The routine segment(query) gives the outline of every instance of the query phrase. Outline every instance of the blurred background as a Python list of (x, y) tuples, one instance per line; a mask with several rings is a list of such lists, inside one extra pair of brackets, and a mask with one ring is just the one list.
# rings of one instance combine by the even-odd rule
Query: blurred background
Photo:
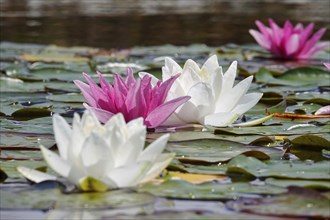
[(45, 44), (54, 44), (62, 46), (86, 46), (110, 48), (126, 48), (134, 46), (144, 46), (168, 44), (179, 45), (187, 45), (195, 43), (202, 43), (212, 46), (216, 46), (231, 43), (242, 44), (255, 42), (247, 30), (256, 28), (254, 21), (258, 19), (266, 23), (268, 18), (272, 18), (281, 25), (286, 19), (290, 19), (293, 23), (300, 22), (304, 24), (314, 22), (317, 29), (325, 26), (328, 30), (321, 40), (330, 40), (330, 0), (0, 0), (0, 41), (4, 41)]

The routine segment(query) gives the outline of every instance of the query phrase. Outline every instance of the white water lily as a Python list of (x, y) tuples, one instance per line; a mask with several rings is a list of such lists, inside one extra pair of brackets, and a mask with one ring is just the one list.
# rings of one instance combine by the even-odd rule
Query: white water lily
[[(174, 153), (162, 153), (169, 138), (169, 134), (164, 135), (157, 139), (144, 149), (146, 134), (146, 128), (143, 122), (143, 117), (133, 120), (126, 124), (123, 115), (119, 113), (114, 116), (106, 123), (102, 125), (93, 113), (86, 110), (81, 119), (78, 114), (74, 114), (72, 129), (64, 118), (58, 115), (53, 115), (53, 125), (55, 138), (60, 155), (42, 146), (41, 150), (46, 161), (52, 169), (61, 176), (66, 178), (83, 190), (102, 190), (117, 188), (137, 186), (140, 183), (146, 182), (156, 177), (170, 163), (174, 156)], [(38, 171), (30, 172), (26, 175), (31, 181), (40, 179), (45, 180), (44, 175), (38, 176)], [(28, 171), (20, 168), (19, 170)]]
[[(213, 55), (207, 60), (201, 68), (191, 59), (187, 60), (182, 68), (172, 58), (165, 58), (165, 65), (162, 69), (162, 80), (168, 79), (172, 76), (181, 73), (181, 74), (174, 83), (171, 88), (167, 98), (169, 100), (182, 96), (191, 96), (190, 100), (176, 110), (174, 114), (163, 124), (166, 125), (173, 125), (187, 123), (198, 123), (204, 125), (208, 125), (220, 127), (224, 127), (230, 125), (251, 108), (261, 99), (263, 93), (252, 93), (246, 94), (253, 80), (253, 76), (248, 77), (234, 86), (234, 82), (236, 77), (237, 65), (235, 60), (224, 74), (218, 62), (217, 56)], [(144, 75), (144, 72), (139, 75)]]

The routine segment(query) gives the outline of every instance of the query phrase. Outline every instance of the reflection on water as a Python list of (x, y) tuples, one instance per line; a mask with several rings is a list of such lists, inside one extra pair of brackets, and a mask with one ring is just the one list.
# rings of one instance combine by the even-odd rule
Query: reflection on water
[(248, 32), (249, 28), (255, 28), (254, 19), (265, 21), (270, 17), (281, 23), (286, 19), (291, 19), (294, 23), (299, 22), (307, 23), (315, 21), (317, 29), (324, 27), (329, 28), (323, 39), (328, 41), (330, 34), (330, 0), (284, 0), (280, 1), (270, 0), (166, 0), (159, 1), (151, 0), (58, 0), (54, 1), (36, 0), (0, 0), (0, 41), (9, 41), (33, 43), (54, 44), (66, 46), (81, 45), (99, 47), (116, 48), (129, 47), (137, 45), (141, 46), (167, 44), (184, 45), (195, 43), (204, 43), (208, 45), (219, 45), (229, 43), (244, 43), (255, 42)]

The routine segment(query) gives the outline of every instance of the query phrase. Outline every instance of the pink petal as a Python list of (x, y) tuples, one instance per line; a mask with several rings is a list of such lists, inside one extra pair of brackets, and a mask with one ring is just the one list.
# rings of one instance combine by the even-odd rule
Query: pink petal
[(328, 106), (324, 106), (319, 109), (315, 112), (315, 115), (330, 115), (330, 105), (326, 105)]
[(145, 108), (145, 103), (143, 103), (143, 97), (141, 97), (141, 80), (142, 79), (138, 78), (133, 86), (128, 91), (127, 96), (125, 101), (125, 105), (127, 110), (127, 114), (125, 115), (125, 119), (129, 121), (140, 116), (142, 108)]
[(150, 103), (149, 111), (152, 111), (158, 106), (164, 102), (167, 96), (170, 89), (174, 82), (180, 75), (181, 74), (177, 74), (177, 75), (171, 77), (167, 80), (160, 84), (158, 88), (156, 86), (154, 89), (154, 94)]
[(98, 106), (97, 105), (97, 103), (90, 91), (90, 86), (79, 80), (75, 80), (73, 81), (76, 86), (81, 90), (82, 94), (86, 100), (88, 104), (94, 107)]
[(329, 43), (327, 42), (319, 42), (321, 43), (317, 43), (316, 46), (315, 46), (310, 50), (306, 53), (298, 56), (296, 57), (302, 59), (307, 59), (319, 51), (320, 51), (328, 47), (329, 47)]
[(95, 114), (99, 121), (103, 122), (101, 123), (106, 123), (114, 114), (115, 113), (109, 112), (99, 108), (93, 107), (90, 106), (85, 103), (84, 102), (84, 107), (90, 111), (91, 111)]
[(298, 56), (304, 56), (304, 54), (308, 53), (316, 44), (321, 38), (326, 30), (325, 28), (322, 28), (313, 35), (312, 38), (309, 39), (306, 43), (303, 48), (300, 52)]
[(324, 64), (329, 71), (330, 71), (330, 63), (324, 63)]
[(304, 44), (311, 34), (314, 27), (314, 23), (310, 23), (306, 28), (296, 32), (300, 33), (300, 45), (302, 48)]
[(256, 22), (255, 22), (260, 31), (268, 41), (270, 39), (270, 35), (272, 31), (262, 23), (261, 22), (257, 20)]
[(281, 44), (281, 40), (283, 36), (283, 33), (281, 28), (271, 19), (269, 19), (269, 23), (272, 30), (273, 31), (272, 34), (273, 44), (274, 42), (277, 47), (279, 47)]
[(168, 117), (181, 105), (188, 101), (191, 98), (188, 96), (184, 96), (169, 101), (161, 105), (156, 108), (149, 114), (145, 120), (145, 123), (148, 128), (154, 128), (160, 125), (164, 122), (165, 122)]
[(90, 87), (90, 92), (91, 94), (98, 103), (98, 99), (101, 99), (106, 100), (106, 98), (105, 94), (102, 89), (98, 86), (90, 76), (85, 73), (83, 73), (83, 75), (88, 82)]
[(299, 47), (299, 38), (298, 34), (294, 34), (289, 37), (289, 38), (285, 43), (285, 51), (287, 56), (289, 56), (298, 51)]
[(269, 50), (271, 47), (271, 42), (263, 35), (259, 32), (255, 30), (251, 30), (253, 29), (249, 30), (249, 33), (252, 35), (259, 45)]
[(126, 85), (129, 87), (130, 85), (135, 83), (136, 81), (133, 74), (133, 70), (130, 68), (128, 68), (127, 71), (127, 77), (125, 81)]

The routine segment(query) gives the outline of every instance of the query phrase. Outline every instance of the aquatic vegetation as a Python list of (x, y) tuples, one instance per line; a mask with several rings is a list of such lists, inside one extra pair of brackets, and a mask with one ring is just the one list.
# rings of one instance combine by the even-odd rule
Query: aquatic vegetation
[(99, 71), (98, 74), (101, 87), (100, 87), (93, 81), (91, 77), (84, 73), (83, 74), (89, 85), (79, 80), (75, 80), (74, 82), (80, 89), (88, 104), (83, 104), (86, 108), (94, 112), (95, 114), (101, 122), (105, 123), (116, 113), (122, 113), (127, 123), (128, 122), (139, 117), (144, 118), (144, 124), (149, 128), (154, 128), (160, 125), (181, 105), (187, 101), (190, 97), (184, 96), (178, 97), (169, 101), (165, 100), (172, 85), (179, 75), (172, 76), (165, 81), (164, 82), (158, 81), (152, 85), (151, 82), (151, 77), (146, 75), (142, 78), (134, 79), (133, 73), (132, 69), (128, 68), (126, 79), (123, 79), (119, 74), (115, 74), (114, 83), (112, 85), (106, 81)]
[(328, 106), (324, 106), (318, 109), (315, 113), (315, 115), (330, 115), (330, 105), (326, 105)]
[[(236, 77), (237, 67), (237, 61), (233, 62), (224, 74), (220, 65), (219, 67), (217, 56), (213, 54), (200, 68), (197, 63), (190, 59), (185, 62), (183, 68), (172, 59), (167, 57), (165, 60), (165, 65), (162, 69), (162, 76), (163, 80), (167, 80), (179, 73), (182, 74), (174, 81), (166, 100), (172, 100), (187, 95), (191, 97), (185, 104), (177, 109), (164, 124), (169, 125), (173, 125), (189, 123), (198, 123), (204, 125), (209, 125), (221, 127), (230, 125), (234, 122), (242, 115), (256, 104), (262, 96), (262, 93), (252, 93), (246, 94), (253, 80), (253, 76), (248, 77), (234, 86), (234, 82)], [(158, 80), (152, 76), (155, 82)], [(142, 73), (141, 75), (146, 75)]]
[[(261, 50), (255, 50), (255, 45), (222, 45), (220, 49), (203, 45), (194, 45), (183, 47), (165, 45), (161, 46), (132, 48), (125, 59), (89, 53), (93, 48), (67, 48), (43, 45), (15, 44), (2, 42), (0, 46), (2, 74), (0, 78), (1, 101), (0, 166), (0, 202), (1, 216), (19, 219), (40, 216), (53, 219), (72, 219), (81, 216), (90, 219), (180, 219), (184, 218), (241, 219), (316, 218), (329, 218), (330, 214), (328, 199), (330, 184), (329, 168), (330, 164), (329, 114), (315, 115), (318, 110), (329, 105), (329, 85), (330, 73), (323, 64), (328, 62), (329, 50), (325, 49), (317, 56), (317, 60), (307, 60), (303, 62), (288, 62), (276, 59), (259, 59), (259, 57), (270, 57)], [(145, 137), (137, 138), (147, 127), (141, 117), (136, 125), (134, 119), (126, 124), (124, 115), (120, 116), (125, 132), (115, 126), (110, 130), (109, 122), (116, 119), (116, 114), (103, 124), (92, 111), (88, 110), (90, 116), (74, 116), (75, 112), (81, 114), (86, 110), (81, 104), (86, 101), (80, 90), (72, 81), (77, 80), (86, 81), (81, 72), (91, 72), (97, 69), (105, 73), (124, 72), (128, 66), (154, 74), (159, 78), (164, 57), (175, 57), (175, 61), (181, 64), (189, 58), (198, 63), (209, 59), (209, 54), (218, 54), (218, 60), (239, 60), (239, 79), (233, 83), (238, 85), (243, 76), (253, 75), (255, 79), (249, 88), (264, 94), (257, 104), (230, 126), (222, 127), (188, 125), (148, 129)], [(113, 169), (107, 169), (116, 161), (107, 156), (107, 149), (115, 145), (101, 146), (113, 138), (120, 137), (116, 143), (121, 152), (114, 156), (119, 161), (129, 161), (123, 158), (134, 157), (130, 162), (139, 164), (140, 155), (149, 149), (150, 145), (140, 152), (141, 143), (167, 142), (163, 152), (147, 161), (163, 157), (166, 163), (167, 153), (175, 153), (175, 157), (158, 177), (147, 182), (142, 181), (153, 168), (148, 171), (142, 170), (136, 184), (128, 183), (130, 178), (140, 171), (134, 167), (126, 173), (130, 163)], [(87, 164), (74, 167), (88, 171), (76, 182), (72, 182), (80, 177), (73, 176), (65, 177), (67, 164)], [(107, 182), (103, 178), (104, 167), (119, 179)], [(72, 123), (73, 127), (57, 122), (59, 128), (53, 129), (53, 120), (60, 120), (60, 114), (67, 125)], [(188, 74), (183, 82), (179, 77), (172, 83), (172, 90), (177, 83), (190, 82)], [(159, 80), (151, 77), (150, 83), (152, 88)], [(70, 149), (67, 162), (63, 159), (66, 149)], [(95, 82), (94, 76), (90, 76), (101, 90), (103, 82)], [(123, 189), (110, 190), (122, 183)], [(51, 157), (46, 160), (43, 154), (50, 152)], [(48, 162), (56, 158), (57, 166)], [(159, 146), (154, 148), (158, 153), (163, 149)], [(82, 190), (78, 192), (73, 185), (77, 185)], [(67, 61), (66, 55), (76, 59)], [(85, 130), (75, 124), (86, 125)], [(73, 152), (81, 153), (73, 159)], [(164, 132), (170, 133), (169, 137), (163, 137)], [(123, 183), (135, 187), (125, 188)], [(224, 70), (223, 79), (229, 73)], [(21, 173), (32, 182), (23, 179)], [(197, 75), (204, 79), (206, 74)], [(90, 142), (89, 150), (84, 147)], [(65, 174), (56, 173), (57, 169)], [(166, 98), (173, 94), (168, 92)], [(114, 89), (114, 83), (109, 81)], [(134, 144), (134, 150), (129, 146)]]
[(308, 59), (316, 53), (322, 50), (328, 46), (328, 42), (319, 42), (326, 30), (325, 28), (319, 29), (316, 33), (312, 34), (314, 23), (310, 23), (305, 28), (302, 23), (299, 23), (294, 26), (292, 24), (288, 19), (285, 23), (283, 27), (279, 27), (273, 20), (274, 19), (269, 19), (269, 27), (265, 26), (265, 25), (257, 19), (256, 24), (260, 31), (253, 30), (249, 30), (250, 34), (254, 37), (258, 44), (270, 52), (277, 57), (285, 59)]
[[(169, 135), (167, 134), (162, 136), (153, 142), (144, 150), (146, 134), (146, 127), (143, 123), (143, 118), (138, 118), (133, 120), (126, 124), (123, 115), (119, 113), (115, 115), (103, 125), (101, 124), (93, 113), (86, 110), (81, 118), (78, 114), (75, 114), (71, 128), (64, 118), (58, 115), (53, 115), (53, 126), (55, 138), (59, 151), (59, 155), (41, 145), (41, 150), (45, 160), (54, 171), (76, 185), (81, 189), (87, 191), (103, 191), (107, 189), (119, 188), (136, 186), (140, 183), (146, 182), (158, 176), (165, 167), (170, 163), (174, 156), (174, 153), (162, 153), (166, 145)], [(45, 174), (34, 170), (27, 177), (32, 180), (37, 180)], [(50, 175), (50, 179), (56, 179)]]
[(330, 63), (324, 63), (324, 64), (329, 71), (330, 71)]

